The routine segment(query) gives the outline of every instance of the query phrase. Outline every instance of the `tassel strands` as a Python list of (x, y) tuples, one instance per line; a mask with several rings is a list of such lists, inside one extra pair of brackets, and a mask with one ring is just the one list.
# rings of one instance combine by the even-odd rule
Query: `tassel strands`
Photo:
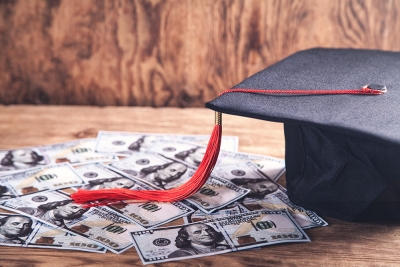
[(222, 133), (222, 114), (219, 112), (215, 112), (215, 125), (212, 133), (203, 159), (192, 178), (184, 184), (175, 188), (167, 190), (141, 190), (119, 189), (86, 190), (79, 190), (71, 195), (75, 202), (83, 204), (87, 203), (85, 207), (104, 205), (113, 204), (122, 200), (152, 201), (165, 202), (174, 202), (186, 199), (201, 189), (209, 177), (217, 161), (220, 149)]

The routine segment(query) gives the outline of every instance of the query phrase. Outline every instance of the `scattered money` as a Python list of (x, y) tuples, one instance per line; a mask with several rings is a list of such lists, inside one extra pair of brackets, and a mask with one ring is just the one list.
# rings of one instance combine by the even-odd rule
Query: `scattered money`
[(103, 207), (93, 208), (85, 208), (81, 205), (75, 203), (65, 194), (55, 191), (47, 191), (11, 199), (1, 204), (3, 208), (25, 215), (27, 215), (39, 221), (70, 233), (82, 236), (89, 239), (115, 253), (119, 254), (133, 246), (129, 236), (129, 232), (144, 229), (140, 226)]
[(11, 198), (48, 190), (52, 190), (76, 186), (84, 184), (84, 182), (72, 167), (69, 164), (63, 163), (62, 164), (50, 165), (35, 168), (24, 171), (19, 171), (9, 175), (3, 176), (0, 179), (0, 186), (2, 189), (0, 193), (0, 200)]
[[(97, 138), (82, 139), (50, 145), (4, 150), (0, 150), (0, 206), (17, 214), (0, 213), (0, 245), (26, 247), (68, 249), (99, 253), (104, 253), (108, 250), (120, 254), (135, 245), (143, 264), (155, 263), (206, 256), (286, 242), (310, 242), (302, 229), (329, 225), (313, 212), (294, 205), (289, 199), (284, 188), (276, 183), (286, 169), (284, 160), (266, 156), (238, 152), (238, 138), (233, 136), (223, 136), (221, 149), (216, 166), (206, 184), (196, 193), (185, 200), (174, 203), (123, 201), (106, 206), (86, 208), (73, 202), (67, 193), (74, 192), (79, 188), (90, 190), (123, 188), (131, 190), (167, 190), (184, 184), (193, 176), (203, 158), (210, 136), (202, 135), (166, 135), (160, 134), (99, 131)], [(172, 221), (180, 223), (179, 218), (183, 218), (184, 224), (161, 228), (165, 224)], [(65, 192), (59, 191), (62, 187)]]
[(143, 263), (144, 264), (157, 263), (181, 259), (187, 259), (218, 254), (275, 244), (287, 242), (309, 242), (310, 240), (301, 228), (296, 223), (289, 213), (285, 210), (279, 211), (262, 211), (250, 212), (227, 217), (203, 221), (199, 223), (140, 231), (132, 232), (131, 234), (136, 246), (136, 249)]
[[(103, 153), (109, 153), (121, 156), (127, 156), (135, 153), (136, 152), (141, 152), (146, 151), (158, 138), (168, 138), (172, 140), (181, 140), (193, 142), (202, 145), (207, 145), (209, 138), (207, 135), (172, 135), (149, 133), (120, 132), (99, 131), (96, 144), (96, 152)], [(238, 138), (234, 136), (222, 136), (221, 149), (229, 151), (238, 151)]]

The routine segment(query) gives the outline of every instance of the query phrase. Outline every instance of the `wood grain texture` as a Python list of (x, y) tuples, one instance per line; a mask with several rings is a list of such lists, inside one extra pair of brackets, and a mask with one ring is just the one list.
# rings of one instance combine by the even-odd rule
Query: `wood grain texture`
[(335, 0), (329, 1), (309, 0), (144, 0), (0, 0), (0, 104), (55, 104), (149, 106), (198, 107), (215, 97), (219, 93), (258, 71), (297, 51), (314, 47), (343, 47), (377, 49), (400, 51), (400, 23), (398, 23), (400, 11), (400, 0)]
[[(164, 133), (199, 134), (210, 134), (212, 129), (213, 111), (200, 108), (162, 108), (156, 109), (148, 107), (84, 107), (62, 106), (0, 106), (0, 149), (52, 143), (87, 137), (95, 137), (98, 130), (134, 131)], [(330, 218), (325, 218), (331, 226), (306, 230), (312, 241), (311, 243), (283, 244), (251, 250), (147, 266), (159, 266), (174, 267), (179, 266), (218, 267), (309, 266), (400, 266), (400, 257), (398, 250), (400, 243), (400, 220), (362, 223), (352, 223)], [(134, 248), (119, 255), (108, 253), (101, 255), (87, 252), (65, 251), (46, 249), (9, 247), (1, 246), (0, 253), (0, 266), (46, 266), (50, 267), (69, 266), (143, 266)], [(235, 116), (224, 115), (224, 135), (239, 135), (239, 151), (263, 154), (282, 158), (284, 154), (283, 124), (267, 122)], [(282, 177), (279, 182), (284, 184)]]
[[(202, 108), (183, 109), (179, 108), (160, 108), (142, 107), (138, 108), (124, 107), (87, 107), (65, 106), (29, 106), (25, 105), (5, 106), (0, 106), (0, 149), (49, 144), (81, 138), (95, 138), (99, 130), (112, 131), (145, 132), (177, 134), (195, 134), (210, 135), (213, 129), (214, 117), (214, 111)], [(280, 158), (284, 158), (284, 140), (282, 124), (223, 114), (224, 123), (223, 134), (227, 135), (240, 136), (240, 148), (252, 153), (269, 155)], [(256, 139), (253, 134), (248, 134), (250, 129), (257, 129), (257, 136), (262, 138)]]

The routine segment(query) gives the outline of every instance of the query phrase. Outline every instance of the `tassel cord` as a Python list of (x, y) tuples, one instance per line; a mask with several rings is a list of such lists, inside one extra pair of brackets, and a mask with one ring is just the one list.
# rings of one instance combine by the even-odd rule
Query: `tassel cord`
[(350, 89), (328, 90), (319, 89), (313, 90), (303, 89), (298, 89), (294, 90), (290, 89), (285, 90), (277, 89), (243, 89), (241, 88), (229, 89), (222, 92), (218, 95), (220, 96), (227, 93), (232, 93), (236, 92), (243, 93), (254, 93), (272, 95), (337, 95), (341, 94), (364, 95), (377, 95), (384, 94), (387, 90), (372, 89), (365, 86), (359, 89)]

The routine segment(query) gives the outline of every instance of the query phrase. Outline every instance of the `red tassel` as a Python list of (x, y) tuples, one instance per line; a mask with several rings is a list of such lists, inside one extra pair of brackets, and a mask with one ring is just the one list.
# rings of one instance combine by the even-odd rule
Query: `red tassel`
[(119, 189), (86, 190), (79, 190), (71, 195), (76, 203), (81, 203), (96, 202), (91, 204), (87, 204), (86, 207), (112, 204), (119, 201), (124, 200), (150, 201), (167, 202), (176, 202), (188, 198), (199, 190), (205, 183), (209, 177), (216, 163), (220, 149), (222, 132), (221, 119), (221, 113), (216, 113), (216, 122), (203, 159), (195, 173), (189, 181), (179, 187), (167, 190), (141, 190)]

